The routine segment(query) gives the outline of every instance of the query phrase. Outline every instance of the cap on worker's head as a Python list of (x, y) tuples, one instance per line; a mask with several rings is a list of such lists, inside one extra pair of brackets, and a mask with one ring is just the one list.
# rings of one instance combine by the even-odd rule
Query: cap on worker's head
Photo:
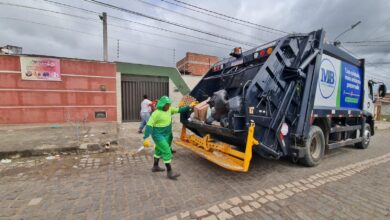
[(162, 110), (163, 108), (166, 104), (171, 104), (172, 102), (172, 101), (169, 97), (165, 96), (163, 96), (158, 100), (157, 105), (157, 109)]

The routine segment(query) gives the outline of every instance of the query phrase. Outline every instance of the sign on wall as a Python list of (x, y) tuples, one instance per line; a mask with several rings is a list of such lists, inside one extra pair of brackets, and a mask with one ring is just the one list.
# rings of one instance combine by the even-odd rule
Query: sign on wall
[(60, 66), (60, 61), (61, 60), (52, 58), (32, 57), (20, 57), (21, 72), (21, 76), (22, 80), (32, 80), (55, 81), (61, 81)]
[(355, 66), (324, 54), (322, 58), (317, 87), (314, 106), (317, 107), (346, 108), (355, 108), (360, 109), (363, 97), (362, 98), (363, 82), (363, 72), (361, 68)]

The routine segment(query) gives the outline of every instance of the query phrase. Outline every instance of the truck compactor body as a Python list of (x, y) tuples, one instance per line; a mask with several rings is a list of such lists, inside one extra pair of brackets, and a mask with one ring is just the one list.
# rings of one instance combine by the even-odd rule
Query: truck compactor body
[[(306, 34), (291, 34), (266, 44), (244, 52), (232, 52), (231, 56), (215, 64), (189, 94), (200, 102), (207, 100), (209, 105), (206, 121), (196, 120), (191, 113), (181, 113), (182, 133), (178, 144), (221, 166), (231, 170), (244, 172), (248, 170), (253, 151), (262, 157), (277, 159), (287, 156), (307, 166), (316, 166), (323, 156), (326, 148), (330, 149), (354, 144), (357, 148), (367, 148), (374, 131), (372, 83), (366, 79), (363, 59), (357, 59), (335, 46), (324, 41), (325, 31), (319, 30)], [(187, 134), (188, 128), (193, 134)]]

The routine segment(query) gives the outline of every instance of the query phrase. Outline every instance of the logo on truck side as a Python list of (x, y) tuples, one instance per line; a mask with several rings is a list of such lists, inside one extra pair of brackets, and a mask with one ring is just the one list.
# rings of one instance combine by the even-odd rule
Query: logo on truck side
[(335, 90), (337, 77), (336, 76), (336, 71), (332, 62), (328, 59), (323, 59), (321, 64), (320, 71), (319, 87), (322, 97), (326, 99), (332, 96)]

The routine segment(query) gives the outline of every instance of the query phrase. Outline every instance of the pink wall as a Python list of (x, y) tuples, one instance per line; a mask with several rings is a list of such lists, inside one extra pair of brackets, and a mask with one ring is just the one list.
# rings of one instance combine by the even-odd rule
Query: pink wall
[[(116, 69), (115, 64), (104, 62), (69, 59), (61, 59), (60, 65), (62, 81), (39, 81), (21, 80), (20, 64), (20, 60), (19, 56), (0, 55), (0, 124), (50, 123), (63, 123), (69, 120), (74, 121), (78, 121), (86, 119), (88, 122), (97, 121), (117, 121), (116, 108)], [(105, 111), (107, 114), (107, 118), (95, 118), (95, 111)], [(105, 85), (106, 91), (101, 91), (100, 86)]]

